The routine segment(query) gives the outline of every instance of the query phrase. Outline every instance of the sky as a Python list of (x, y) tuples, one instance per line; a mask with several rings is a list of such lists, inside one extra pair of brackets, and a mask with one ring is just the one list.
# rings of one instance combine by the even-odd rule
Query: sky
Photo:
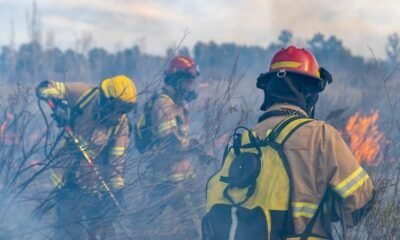
[[(396, 32), (400, 33), (400, 2), (396, 0), (259, 0), (36, 0), (39, 12), (44, 44), (52, 42), (63, 49), (70, 48), (79, 48), (79, 40), (91, 38), (91, 46), (100, 46), (112, 51), (139, 44), (142, 51), (154, 54), (164, 54), (167, 47), (176, 47), (183, 38), (183, 45), (192, 48), (197, 41), (234, 42), (240, 44), (264, 46), (276, 41), (281, 30), (286, 29), (293, 32), (296, 44), (304, 46), (304, 40), (310, 39), (315, 33), (322, 33), (327, 36), (335, 35), (342, 40), (344, 45), (357, 55), (370, 56), (369, 45), (377, 55), (383, 58), (388, 35)], [(17, 45), (28, 41), (26, 14), (32, 9), (32, 0), (0, 0), (0, 45), (9, 44), (13, 35)]]

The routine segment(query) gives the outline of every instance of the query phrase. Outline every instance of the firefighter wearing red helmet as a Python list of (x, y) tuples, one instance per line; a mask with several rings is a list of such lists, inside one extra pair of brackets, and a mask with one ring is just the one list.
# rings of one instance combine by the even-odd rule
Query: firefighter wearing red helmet
[(136, 148), (142, 153), (155, 148), (159, 149), (168, 146), (169, 150), (175, 149), (180, 150), (188, 148), (190, 142), (188, 136), (189, 127), (188, 124), (188, 104), (195, 99), (197, 95), (194, 89), (194, 83), (196, 78), (199, 74), (198, 67), (191, 58), (183, 56), (176, 56), (171, 60), (165, 73), (164, 82), (165, 84), (160, 93), (153, 95), (149, 101), (145, 105), (144, 112), (135, 127)]
[(188, 57), (181, 56), (177, 56), (171, 60), (168, 68), (165, 72), (165, 76), (164, 81), (166, 85), (174, 89), (174, 94), (177, 101), (185, 101), (190, 102), (195, 99), (196, 99), (197, 95), (193, 89), (193, 82), (196, 77), (199, 76), (199, 72), (198, 67), (192, 59)]
[[(331, 74), (325, 68), (320, 68), (314, 56), (307, 50), (291, 46), (277, 52), (272, 59), (268, 71), (260, 75), (257, 81), (257, 87), (264, 91), (265, 98), (260, 110), (265, 111), (254, 128), (236, 137), (231, 150), (225, 157), (223, 167), (209, 181), (207, 188), (207, 214), (203, 220), (203, 239), (332, 239), (331, 228), (331, 221), (340, 220), (344, 228), (356, 225), (372, 206), (374, 195), (373, 184), (367, 173), (357, 162), (339, 133), (326, 122), (313, 119), (315, 108), (319, 95), (332, 80)], [(223, 224), (220, 219), (227, 219)]]
[[(194, 217), (189, 214), (178, 214), (191, 208), (192, 202), (188, 201), (188, 185), (191, 185), (195, 176), (191, 157), (193, 146), (196, 141), (189, 138), (189, 126), (188, 117), (189, 111), (188, 104), (195, 99), (197, 95), (194, 89), (194, 84), (196, 79), (199, 75), (198, 67), (191, 58), (183, 56), (176, 56), (170, 62), (168, 67), (165, 72), (164, 81), (165, 84), (160, 93), (153, 95), (145, 105), (143, 113), (139, 119), (135, 126), (135, 145), (154, 173), (151, 180), (153, 187), (148, 190), (151, 200), (155, 202), (160, 202), (168, 196), (170, 200), (164, 205), (173, 206), (175, 214), (168, 216), (168, 221), (161, 216), (163, 211), (162, 209), (155, 209), (156, 218), (161, 222), (152, 221), (146, 224), (153, 224), (158, 228), (162, 228), (163, 223), (170, 224), (177, 218), (182, 224), (187, 217)], [(173, 239), (179, 238), (175, 233), (168, 231)], [(190, 239), (195, 239), (198, 234), (195, 231)], [(183, 229), (180, 234), (187, 237), (186, 233)], [(167, 235), (162, 235), (162, 239), (169, 239)], [(183, 194), (179, 189), (185, 189)], [(151, 212), (145, 213), (149, 216)]]

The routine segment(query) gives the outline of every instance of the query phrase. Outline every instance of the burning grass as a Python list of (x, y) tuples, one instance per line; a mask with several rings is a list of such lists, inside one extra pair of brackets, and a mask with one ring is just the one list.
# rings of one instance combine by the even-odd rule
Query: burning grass
[(352, 151), (356, 159), (359, 163), (374, 164), (379, 163), (381, 156), (381, 150), (386, 141), (384, 134), (380, 131), (378, 126), (379, 114), (377, 110), (374, 110), (368, 115), (357, 112), (352, 116), (349, 119), (345, 127), (345, 134), (348, 140), (350, 148)]

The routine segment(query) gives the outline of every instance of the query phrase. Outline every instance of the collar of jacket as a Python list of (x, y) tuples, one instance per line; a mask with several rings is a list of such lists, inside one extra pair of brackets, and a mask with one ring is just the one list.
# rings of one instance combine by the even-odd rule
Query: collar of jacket
[(292, 110), (297, 111), (305, 115), (305, 116), (309, 116), (303, 109), (299, 107), (292, 104), (284, 103), (278, 103), (280, 104), (275, 104), (268, 108), (264, 114), (271, 111), (280, 110), (288, 109)]

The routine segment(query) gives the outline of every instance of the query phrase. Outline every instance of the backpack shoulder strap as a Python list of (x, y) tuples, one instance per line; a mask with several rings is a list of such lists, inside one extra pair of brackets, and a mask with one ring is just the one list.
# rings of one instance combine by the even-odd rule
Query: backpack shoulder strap
[(97, 87), (93, 87), (95, 88), (91, 88), (84, 92), (79, 98), (75, 104), (73, 108), (77, 110), (78, 112), (83, 110), (93, 98), (98, 92), (99, 91)]
[(285, 219), (285, 232), (289, 231), (293, 231), (294, 227), (294, 223), (292, 218), (293, 214), (293, 210), (291, 204), (293, 197), (293, 192), (294, 186), (293, 181), (293, 177), (289, 162), (284, 152), (283, 148), (285, 143), (296, 130), (305, 124), (309, 122), (313, 121), (313, 119), (307, 118), (300, 116), (293, 116), (285, 119), (276, 125), (272, 131), (268, 135), (266, 139), (266, 144), (270, 146), (277, 151), (283, 164), (289, 180), (289, 204)]
[(69, 120), (72, 127), (74, 125), (75, 117), (83, 113), (83, 110), (93, 98), (93, 97), (97, 95), (98, 91), (99, 91), (98, 88), (94, 87), (95, 88), (90, 88), (81, 95), (77, 101), (70, 109), (71, 113), (70, 114), (70, 118)]
[(267, 137), (267, 142), (270, 142), (275, 143), (279, 145), (284, 145), (285, 143), (294, 132), (299, 128), (305, 124), (309, 122), (313, 121), (313, 119), (300, 116), (294, 116), (285, 119), (276, 125), (269, 133)]

